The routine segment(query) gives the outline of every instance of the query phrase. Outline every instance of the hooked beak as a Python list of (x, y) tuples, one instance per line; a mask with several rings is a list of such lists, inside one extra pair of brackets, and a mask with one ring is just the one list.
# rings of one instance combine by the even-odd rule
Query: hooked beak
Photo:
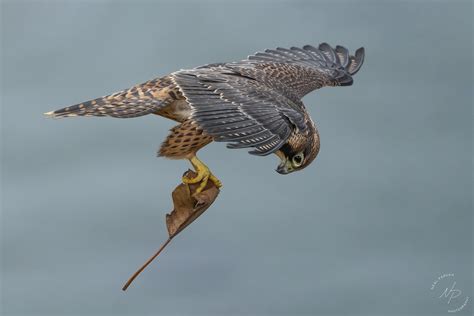
[(279, 152), (277, 154), (279, 158), (280, 156), (281, 161), (276, 170), (276, 172), (280, 173), (281, 174), (287, 174), (293, 171), (293, 168), (290, 161), (289, 161), (287, 157), (285, 157), (283, 153)]

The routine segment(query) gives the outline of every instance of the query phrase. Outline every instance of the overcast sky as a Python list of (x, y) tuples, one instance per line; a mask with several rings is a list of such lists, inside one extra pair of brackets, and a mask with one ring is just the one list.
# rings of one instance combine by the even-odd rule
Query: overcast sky
[[(3, 315), (437, 315), (459, 306), (472, 293), (472, 2), (468, 1), (277, 1), (181, 1), (171, 2), (119, 1), (3, 1), (2, 6), (2, 289)], [(275, 172), (278, 158), (249, 156), (245, 150), (228, 150), (223, 143), (211, 144), (199, 154), (225, 185), (216, 203), (172, 243), (165, 253), (138, 278), (125, 294), (119, 289), (129, 276), (167, 238), (164, 217), (171, 207), (170, 193), (189, 166), (188, 162), (159, 159), (154, 154), (174, 122), (155, 116), (124, 120), (108, 118), (45, 119), (41, 113), (101, 96), (179, 69), (215, 62), (238, 60), (264, 48), (316, 45), (322, 42), (346, 46), (351, 52), (364, 45), (367, 59), (351, 87), (325, 88), (303, 98), (321, 134), (321, 151), (315, 162), (303, 171), (283, 177)], [(448, 303), (448, 298), (437, 298), (454, 282), (462, 294)], [(432, 291), (432, 283), (443, 273), (454, 273)], [(458, 315), (472, 315), (471, 301)]]

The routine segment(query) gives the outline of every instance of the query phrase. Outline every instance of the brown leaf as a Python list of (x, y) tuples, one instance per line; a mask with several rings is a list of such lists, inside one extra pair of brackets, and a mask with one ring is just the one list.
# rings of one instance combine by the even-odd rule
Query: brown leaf
[[(175, 236), (190, 224), (206, 210), (207, 210), (217, 197), (219, 190), (212, 181), (209, 180), (204, 190), (198, 194), (194, 194), (199, 184), (189, 184), (191, 185), (182, 184), (178, 185), (173, 192), (172, 196), (174, 207), (173, 211), (169, 214), (166, 215), (166, 220), (169, 236), (171, 239)], [(189, 177), (196, 176), (193, 171), (188, 170), (184, 176)]]
[[(211, 180), (209, 181), (203, 191), (197, 194), (195, 192), (199, 185), (200, 184), (179, 184), (172, 193), (172, 197), (174, 208), (169, 214), (166, 214), (166, 221), (169, 237), (162, 245), (155, 254), (146, 261), (132, 276), (126, 283), (122, 289), (125, 291), (132, 282), (165, 248), (169, 244), (173, 238), (183, 230), (196, 219), (206, 210), (207, 210), (217, 197), (220, 191)], [(189, 169), (183, 176), (191, 178), (197, 174)]]

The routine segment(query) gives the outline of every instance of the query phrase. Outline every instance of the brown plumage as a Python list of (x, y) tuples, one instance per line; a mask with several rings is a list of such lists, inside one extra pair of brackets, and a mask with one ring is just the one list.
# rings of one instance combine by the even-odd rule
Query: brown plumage
[(260, 155), (277, 154), (282, 160), (276, 171), (283, 174), (302, 169), (310, 164), (318, 154), (320, 145), (318, 131), (301, 100), (307, 93), (325, 86), (347, 86), (353, 83), (352, 77), (361, 67), (364, 57), (364, 48), (358, 49), (353, 57), (346, 48), (337, 45), (335, 49), (323, 42), (318, 48), (308, 45), (301, 48), (293, 47), (289, 49), (279, 48), (258, 53), (238, 62), (211, 64), (188, 70), (181, 70), (164, 77), (152, 80), (117, 93), (45, 114), (54, 117), (85, 116), (108, 116), (120, 118), (128, 118), (151, 114), (159, 115), (181, 123), (173, 128), (159, 150), (159, 156), (177, 159), (188, 158), (199, 173), (196, 178), (188, 182), (194, 183), (201, 182), (203, 188), (209, 179), (221, 185), (205, 165), (196, 158), (196, 151), (213, 141), (229, 142), (228, 148), (252, 148), (251, 154)]
[(170, 131), (170, 133), (162, 144), (157, 155), (177, 159), (190, 158), (201, 148), (213, 141), (212, 136), (207, 135), (193, 120), (186, 120), (174, 127)]

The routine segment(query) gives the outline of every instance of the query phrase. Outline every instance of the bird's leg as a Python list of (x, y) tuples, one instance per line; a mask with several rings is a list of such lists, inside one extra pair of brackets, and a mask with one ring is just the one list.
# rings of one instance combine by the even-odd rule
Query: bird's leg
[(195, 170), (197, 174), (196, 177), (192, 178), (183, 177), (182, 181), (187, 184), (191, 184), (200, 183), (199, 187), (196, 189), (196, 193), (200, 193), (206, 186), (209, 179), (219, 188), (222, 187), (222, 183), (214, 176), (206, 165), (198, 159), (196, 155), (194, 155), (189, 159)]

